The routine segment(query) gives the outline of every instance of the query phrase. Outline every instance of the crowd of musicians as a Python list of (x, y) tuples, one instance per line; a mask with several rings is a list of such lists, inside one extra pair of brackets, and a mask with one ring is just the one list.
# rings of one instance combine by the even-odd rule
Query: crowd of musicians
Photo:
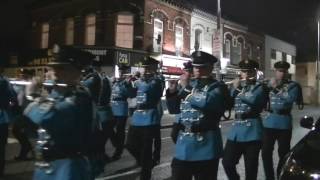
[[(161, 157), (161, 121), (163, 113), (161, 99), (165, 91), (166, 103), (169, 113), (175, 115), (171, 135), (175, 148), (171, 164), (172, 180), (218, 180), (217, 174), (220, 161), (229, 180), (241, 180), (236, 167), (241, 157), (244, 156), (245, 172), (245, 180), (256, 180), (259, 163), (259, 156), (261, 152), (266, 180), (273, 180), (279, 176), (284, 157), (289, 152), (292, 133), (292, 117), (291, 113), (294, 103), (302, 104), (301, 86), (288, 78), (289, 63), (282, 61), (275, 63), (275, 77), (268, 80), (257, 80), (258, 63), (247, 58), (239, 63), (240, 76), (232, 81), (227, 83), (215, 78), (212, 74), (217, 58), (205, 52), (197, 51), (191, 55), (191, 61), (184, 64), (183, 73), (179, 79), (169, 79), (167, 89), (164, 76), (158, 72), (159, 62), (147, 54), (141, 61), (140, 71), (133, 75), (130, 74), (130, 66), (118, 64), (118, 77), (109, 78), (102, 74), (100, 62), (93, 59), (90, 53), (83, 52), (80, 58), (66, 53), (56, 47), (54, 60), (48, 63), (48, 70), (43, 82), (27, 70), (22, 70), (18, 80), (10, 81), (2, 75), (4, 67), (0, 66), (0, 175), (5, 177), (5, 149), (9, 132), (9, 126), (12, 126), (12, 133), (20, 145), (20, 151), (14, 159), (18, 161), (35, 160), (34, 180), (92, 180), (103, 173), (108, 163), (120, 159), (125, 149), (134, 157), (137, 167), (141, 167), (140, 180), (148, 180), (152, 179), (152, 169), (159, 164)], [(233, 122), (224, 145), (222, 139), (220, 121), (225, 112), (232, 109), (234, 113)], [(279, 163), (274, 171), (273, 152), (276, 141), (278, 145)], [(106, 154), (106, 144), (109, 140), (114, 148), (113, 154)], [(135, 108), (130, 107), (128, 102), (135, 99)], [(268, 111), (266, 118), (262, 118), (260, 113)], [(30, 136), (37, 138), (35, 143), (30, 142)], [(130, 125), (126, 134), (127, 120)]]

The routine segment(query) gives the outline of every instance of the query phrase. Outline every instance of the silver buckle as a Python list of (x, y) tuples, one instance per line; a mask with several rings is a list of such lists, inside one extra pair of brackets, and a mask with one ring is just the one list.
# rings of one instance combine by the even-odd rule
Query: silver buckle
[(52, 166), (49, 162), (41, 161), (37, 161), (36, 163), (35, 161), (35, 166), (39, 168), (44, 170), (45, 172), (45, 174), (51, 174), (55, 171), (54, 170)]

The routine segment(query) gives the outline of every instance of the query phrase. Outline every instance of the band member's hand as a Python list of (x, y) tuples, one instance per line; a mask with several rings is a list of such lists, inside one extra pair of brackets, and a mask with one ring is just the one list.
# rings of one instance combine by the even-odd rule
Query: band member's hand
[(183, 74), (183, 75), (180, 76), (180, 84), (183, 88), (184, 87), (188, 86), (190, 79), (189, 77)]
[(110, 78), (110, 81), (113, 83), (115, 83), (117, 79), (117, 78), (113, 76), (113, 77)]
[(272, 88), (276, 88), (277, 86), (277, 82), (275, 78), (271, 78), (269, 83), (271, 84), (269, 84)]
[(233, 88), (237, 89), (238, 87), (239, 89), (240, 84), (240, 80), (238, 77), (236, 80), (235, 78), (232, 82)]
[(45, 79), (48, 80), (55, 80), (58, 78), (54, 75), (56, 74), (51, 70), (49, 70), (49, 71), (45, 73)]
[(131, 82), (132, 80), (132, 76), (130, 75), (126, 77), (125, 80), (127, 82)]

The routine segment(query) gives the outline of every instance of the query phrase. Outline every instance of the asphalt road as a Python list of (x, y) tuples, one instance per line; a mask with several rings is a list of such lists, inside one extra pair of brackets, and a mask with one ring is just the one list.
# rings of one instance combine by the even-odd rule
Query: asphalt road
[[(161, 161), (160, 165), (156, 167), (153, 171), (153, 180), (169, 180), (171, 175), (171, 170), (170, 165), (172, 158), (174, 150), (174, 145), (170, 138), (171, 125), (174, 119), (174, 116), (165, 114), (163, 118), (162, 123), (163, 129), (161, 130), (162, 134), (162, 144)], [(117, 161), (107, 164), (105, 168), (105, 173), (101, 174), (101, 176), (96, 180), (133, 180), (138, 179), (140, 169), (135, 167), (135, 160), (131, 157), (127, 151), (125, 151), (121, 159)], [(35, 164), (31, 161), (23, 162), (18, 162), (13, 160), (14, 156), (18, 151), (18, 145), (15, 139), (9, 137), (9, 143), (7, 147), (7, 151), (6, 160), (7, 158), (6, 177), (3, 179), (14, 180), (27, 180), (32, 179), (32, 172)], [(304, 129), (299, 126), (299, 119), (305, 115), (309, 115), (318, 118), (320, 114), (317, 107), (310, 106), (306, 106), (304, 110), (301, 111), (296, 109), (293, 112), (294, 121), (294, 125), (293, 136), (291, 144), (293, 145), (297, 143), (309, 130)], [(224, 121), (220, 123), (223, 136), (224, 142), (228, 131), (229, 131), (232, 121)], [(219, 173), (218, 180), (227, 180), (223, 167), (220, 162)], [(242, 179), (244, 179), (244, 168), (243, 159), (241, 159), (237, 167), (239, 172), (242, 176)], [(264, 176), (262, 164), (261, 159), (260, 159), (258, 175), (258, 180), (263, 180)], [(109, 142), (106, 147), (108, 155), (112, 155), (113, 151), (113, 148)], [(274, 159), (275, 164), (278, 160), (277, 154), (275, 152)]]

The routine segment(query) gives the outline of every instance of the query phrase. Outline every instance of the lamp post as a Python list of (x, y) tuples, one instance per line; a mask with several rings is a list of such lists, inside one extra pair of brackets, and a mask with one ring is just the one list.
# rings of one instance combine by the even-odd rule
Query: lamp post
[(320, 23), (319, 18), (317, 22), (318, 27), (317, 42), (317, 53), (316, 68), (316, 89), (317, 105), (319, 105), (320, 104), (319, 101), (319, 92), (320, 94), (319, 89), (319, 69), (320, 53)]
[[(214, 51), (214, 55), (216, 55), (219, 60), (219, 64), (218, 62), (215, 66), (216, 75), (216, 79), (221, 79), (221, 75), (220, 73), (221, 67), (222, 53), (223, 49), (222, 38), (222, 30), (223, 32), (221, 25), (221, 18), (222, 20), (221, 13), (221, 0), (217, 0), (217, 29), (214, 36), (215, 36), (213, 41), (218, 41), (219, 45), (218, 44), (219, 49), (218, 50), (219, 54), (215, 54), (215, 52)], [(213, 42), (213, 46), (217, 46), (218, 45), (214, 43), (216, 42)], [(217, 47), (212, 47), (215, 48)]]

